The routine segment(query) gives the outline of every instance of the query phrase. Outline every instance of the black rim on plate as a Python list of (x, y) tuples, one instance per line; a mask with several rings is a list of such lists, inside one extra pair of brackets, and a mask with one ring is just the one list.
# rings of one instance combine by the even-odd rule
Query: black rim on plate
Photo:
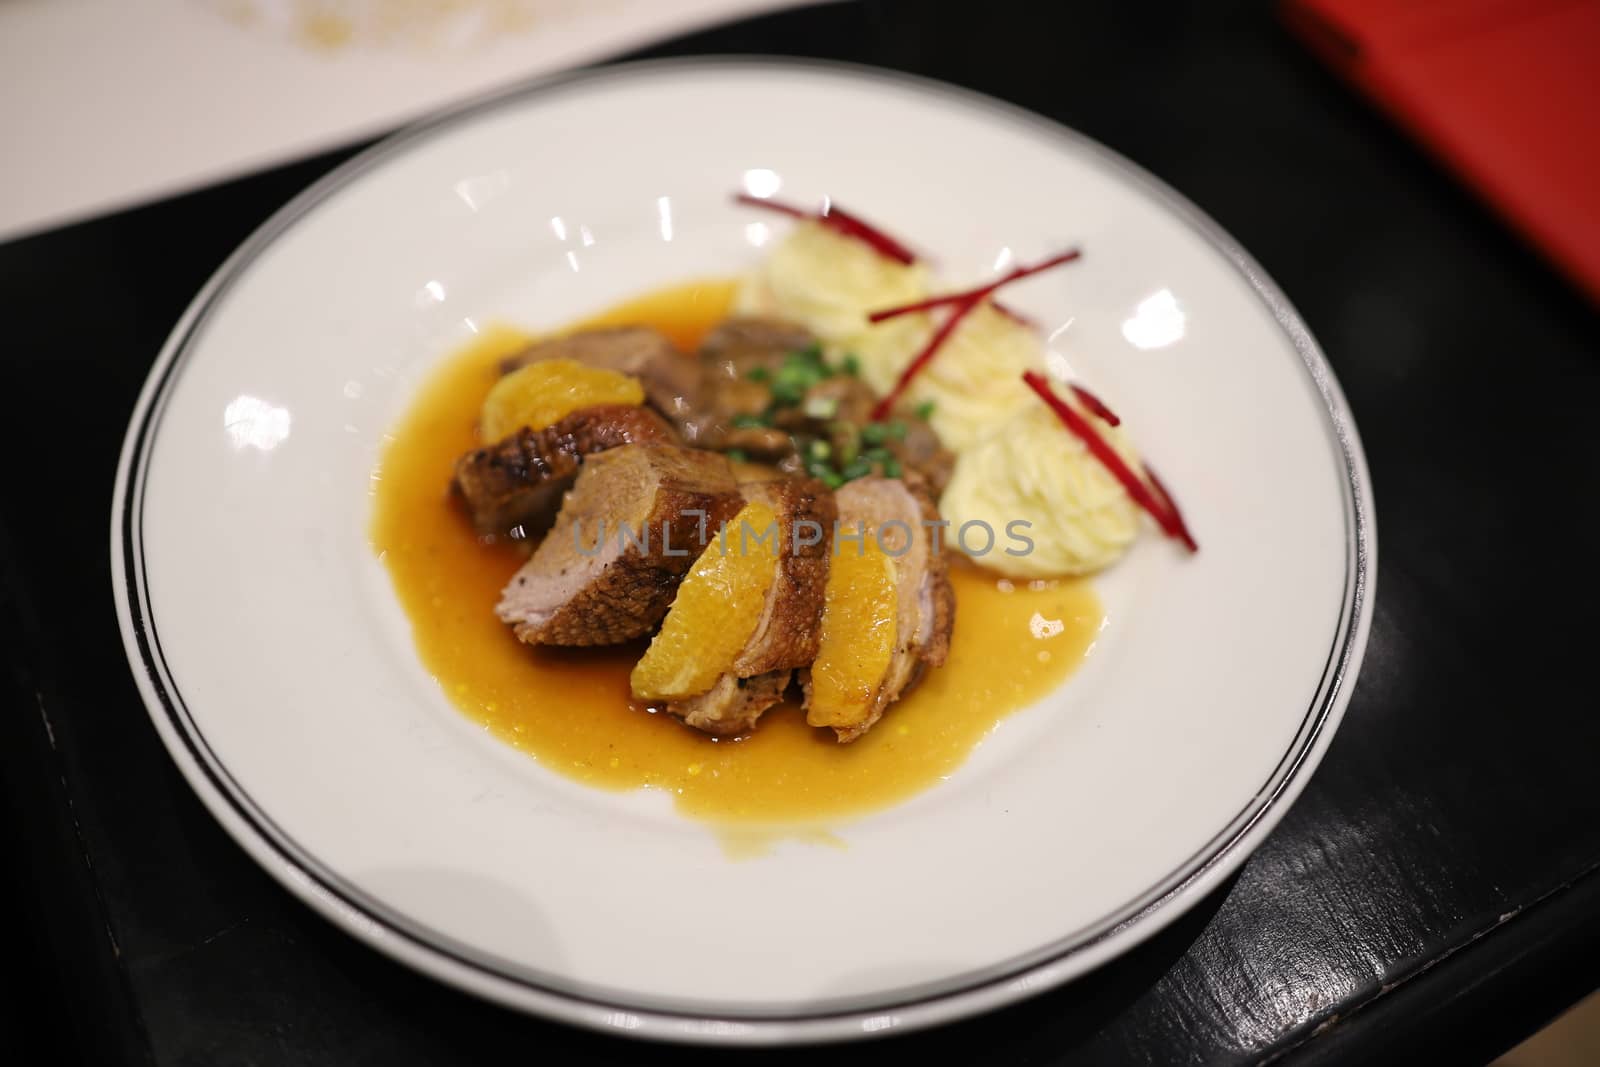
[[(1303, 772), (1358, 665), (1371, 596), (1374, 537), (1359, 444), (1332, 373), (1297, 313), (1256, 263), (1210, 218), (1162, 182), (1103, 145), (1031, 112), (971, 91), (897, 72), (830, 61), (717, 57), (644, 61), (565, 74), (488, 96), (408, 128), (356, 156), (305, 190), (266, 221), (222, 266), (192, 303), (158, 358), (131, 422), (119, 467), (112, 521), (112, 564), (124, 573), (116, 593), (130, 660), (148, 682), (150, 713), (165, 720), (205, 783), (188, 777), (215, 814), (232, 816), (279, 863), (268, 870), (301, 898), (392, 955), (400, 955), (396, 943), (491, 982), (476, 991), (525, 1008), (531, 993), (554, 1015), (613, 1032), (661, 1038), (761, 1041), (807, 1033), (819, 1037), (887, 1032), (968, 1014), (983, 1007), (958, 1001), (1058, 967), (1132, 927), (1148, 937), (1183, 910), (1169, 904), (1208, 876), (1242, 861), (1242, 841), (1268, 817), (1280, 815), (1289, 791), (1303, 784)], [(215, 755), (187, 707), (167, 662), (151, 609), (143, 546), (143, 506), (150, 454), (174, 382), (180, 377), (209, 314), (266, 248), (334, 193), (435, 134), (499, 109), (592, 84), (681, 72), (764, 69), (814, 73), (874, 85), (906, 87), (1018, 124), (1114, 171), (1201, 234), (1241, 274), (1287, 335), (1323, 403), (1326, 430), (1342, 466), (1346, 557), (1343, 600), (1319, 686), (1288, 749), (1245, 807), (1184, 863), (1124, 908), (1022, 957), (936, 984), (832, 1003), (818, 1002), (791, 1013), (746, 1012), (706, 1007), (644, 1004), (605, 990), (587, 990), (471, 948), (396, 912), (343, 879), (288, 837), (239, 785)]]

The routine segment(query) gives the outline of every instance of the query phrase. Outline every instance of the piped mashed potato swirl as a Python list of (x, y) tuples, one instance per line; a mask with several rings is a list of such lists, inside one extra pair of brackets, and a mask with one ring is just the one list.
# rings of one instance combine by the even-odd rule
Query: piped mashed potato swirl
[[(1044, 370), (1044, 348), (1034, 329), (987, 303), (971, 312), (906, 389), (904, 405), (930, 407), (929, 420), (944, 446), (958, 455), (953, 474), (938, 506), (953, 531), (974, 520), (988, 524), (1000, 545), (1007, 545), (1009, 524), (1022, 519), (1033, 545), (1024, 555), (1010, 555), (997, 548), (977, 560), (984, 566), (1011, 577), (1038, 578), (1092, 573), (1116, 561), (1139, 534), (1141, 512), (1117, 480), (1022, 382), (1024, 370)], [(781, 317), (805, 326), (823, 342), (830, 363), (854, 355), (865, 382), (884, 395), (932, 335), (942, 312), (904, 315), (872, 326), (866, 319), (870, 312), (919, 301), (929, 295), (929, 274), (921, 264), (904, 265), (879, 254), (867, 244), (812, 222), (802, 222), (772, 250), (763, 264), (743, 283), (734, 303), (737, 313)], [(1138, 460), (1126, 434), (1085, 412), (1112, 447), (1138, 470)]]
[[(1034, 331), (986, 303), (970, 312), (927, 365), (910, 381), (903, 400), (910, 407), (931, 406), (930, 423), (946, 447), (960, 454), (991, 435), (1016, 413), (1037, 401), (1020, 377), (1025, 370), (1044, 370), (1043, 347)], [(859, 352), (864, 379), (879, 393), (889, 392), (910, 360), (922, 349), (934, 327), (927, 316), (917, 315), (921, 329), (909, 347), (868, 346)]]
[[(997, 548), (978, 560), (985, 566), (1012, 577), (1039, 578), (1085, 574), (1100, 570), (1119, 559), (1140, 532), (1141, 512), (1114, 476), (1090, 454), (1080, 438), (1064, 429), (1051, 411), (1037, 401), (1009, 418), (1000, 432), (961, 452), (939, 506), (954, 531), (971, 521), (986, 522), (1003, 544), (1010, 544), (1011, 523), (1021, 519), (1031, 525), (1017, 531), (1033, 542), (1030, 552), (1012, 556)], [(1121, 430), (1094, 419), (1099, 434), (1131, 465), (1137, 465), (1137, 456)], [(1079, 408), (1087, 419), (1095, 417)]]
[(919, 264), (905, 265), (883, 256), (862, 241), (840, 234), (815, 222), (802, 222), (770, 253), (761, 267), (746, 279), (735, 299), (735, 313), (753, 315), (779, 315), (803, 326), (825, 342), (835, 357), (865, 347), (903, 348), (925, 326), (906, 322), (869, 325), (866, 318), (871, 311), (916, 301), (928, 295), (927, 269)]

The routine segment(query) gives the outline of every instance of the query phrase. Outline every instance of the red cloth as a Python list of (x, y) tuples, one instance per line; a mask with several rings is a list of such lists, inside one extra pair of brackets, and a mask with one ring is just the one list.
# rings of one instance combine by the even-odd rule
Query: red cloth
[(1600, 299), (1600, 0), (1288, 0), (1281, 9), (1286, 22), (1320, 56), (1406, 128), (1507, 218), (1598, 303)]

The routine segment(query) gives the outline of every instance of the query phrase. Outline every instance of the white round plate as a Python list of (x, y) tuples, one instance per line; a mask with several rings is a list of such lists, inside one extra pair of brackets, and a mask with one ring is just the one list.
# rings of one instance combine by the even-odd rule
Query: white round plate
[[(757, 1043), (884, 1034), (971, 1014), (1062, 983), (1151, 935), (1236, 869), (1303, 787), (1343, 713), (1367, 635), (1375, 545), (1364, 458), (1335, 380), (1295, 312), (1246, 254), (1189, 203), (1114, 153), (1041, 118), (948, 86), (867, 70), (809, 63), (700, 60), (621, 66), (547, 81), (408, 130), (354, 159), (282, 209), (225, 264), (192, 304), (156, 363), (127, 432), (112, 514), (112, 561), (121, 627), (142, 695), (173, 758), (214, 815), (274, 877), (352, 935), (435, 977), (512, 1006), (600, 1029), (659, 1038)], [(998, 265), (1081, 244), (1084, 260), (1018, 288), (1015, 302), (1052, 328), (1052, 349), (1113, 404), (1184, 504), (1202, 550), (1193, 559), (1152, 533), (1096, 584), (1110, 619), (1080, 673), (1046, 700), (1007, 719), (950, 779), (897, 807), (837, 827), (844, 849), (791, 841), (756, 859), (731, 859), (704, 824), (678, 816), (663, 794), (590, 791), (500, 743), (456, 711), (418, 661), (401, 608), (368, 542), (369, 484), (384, 439), (432, 366), (489, 320), (549, 328), (663, 283), (747, 269), (785, 224), (729, 201), (747, 182), (802, 202), (829, 195), (928, 251), (951, 286), (991, 276)]]

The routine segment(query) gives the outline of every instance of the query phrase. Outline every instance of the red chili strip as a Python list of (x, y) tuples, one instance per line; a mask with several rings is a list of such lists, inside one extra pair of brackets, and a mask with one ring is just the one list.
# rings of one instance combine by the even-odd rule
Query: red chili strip
[[(1147, 485), (1076, 410), (1056, 396), (1043, 376), (1032, 370), (1022, 374), (1025, 381), (1053, 411), (1067, 428), (1085, 442), (1089, 450), (1122, 485), (1132, 499), (1152, 517), (1167, 535), (1181, 541), (1193, 551), (1197, 551), (1197, 547), (1170, 498), (1154, 479)], [(1165, 504), (1150, 491), (1153, 485), (1165, 500)]]
[(1120, 425), (1121, 421), (1117, 415), (1093, 393), (1082, 386), (1073, 383), (1070, 387), (1075, 395), (1091, 412), (1111, 426), (1115, 427)]
[(980, 301), (999, 289), (1018, 280), (1080, 258), (1083, 253), (1078, 249), (1072, 249), (1034, 265), (1018, 267), (994, 282), (963, 292), (928, 298), (911, 304), (885, 309), (871, 313), (868, 317), (869, 322), (875, 324), (892, 318), (941, 306), (961, 304), (970, 301)]
[(1182, 515), (1170, 493), (1151, 467), (1145, 463), (1144, 468), (1145, 475), (1163, 500), (1178, 529), (1179, 538), (1191, 552), (1198, 552), (1198, 547)]
[(882, 421), (891, 413), (898, 400), (914, 377), (933, 357), (958, 325), (978, 305), (979, 300), (973, 299), (955, 308), (935, 332), (923, 348), (904, 369), (893, 387), (873, 408), (870, 415), (871, 421)]
[[(1082, 253), (1074, 248), (1035, 265), (1019, 267), (996, 281), (963, 293), (934, 298), (898, 308), (889, 309), (869, 315), (869, 322), (876, 323), (901, 315), (941, 306), (951, 306), (954, 310), (917, 356), (908, 364), (891, 390), (875, 406), (871, 415), (872, 421), (881, 421), (892, 409), (911, 381), (932, 359), (959, 323), (976, 307), (1005, 285), (1078, 258)], [(1003, 313), (1016, 317), (1014, 313), (1002, 309)]]
[(863, 241), (882, 256), (908, 266), (915, 262), (916, 256), (901, 243), (886, 233), (836, 205), (831, 205), (824, 211), (809, 211), (775, 200), (741, 193), (734, 196), (737, 202), (766, 209), (800, 219), (816, 221), (842, 235)]
[(1023, 327), (1037, 333), (1041, 329), (1039, 323), (1030, 317), (996, 300), (990, 302), (993, 309)]

